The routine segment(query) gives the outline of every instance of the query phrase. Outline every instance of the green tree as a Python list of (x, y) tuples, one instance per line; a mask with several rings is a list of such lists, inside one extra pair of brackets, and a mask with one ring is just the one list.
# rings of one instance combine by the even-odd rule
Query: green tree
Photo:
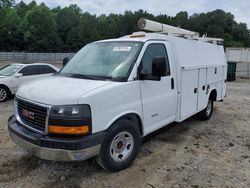
[(31, 9), (30, 8), (25, 2), (22, 1), (18, 4), (17, 4), (15, 8), (18, 15), (23, 19), (27, 11)]
[(250, 35), (246, 24), (236, 22), (234, 17), (231, 13), (221, 10), (217, 10), (205, 13), (189, 15), (184, 11), (177, 13), (176, 16), (169, 16), (165, 14), (155, 15), (151, 14), (143, 10), (133, 11), (125, 11), (124, 14), (113, 14), (96, 16), (87, 12), (83, 13), (77, 5), (71, 5), (64, 8), (58, 7), (50, 9), (43, 3), (39, 5), (34, 0), (28, 4), (22, 1), (16, 4), (14, 0), (0, 0), (0, 51), (42, 51), (46, 52), (57, 51), (73, 52), (77, 51), (83, 46), (93, 41), (109, 38), (115, 38), (133, 33), (138, 30), (137, 23), (138, 19), (142, 17), (148, 19), (175, 26), (179, 26), (183, 28), (198, 32), (202, 35), (205, 34), (209, 37), (215, 37), (224, 38), (225, 42), (223, 46), (227, 47), (231, 46), (238, 47), (250, 47)]
[(15, 1), (13, 0), (0, 0), (0, 8), (6, 8), (13, 7), (15, 5)]
[[(79, 8), (75, 5), (70, 5), (72, 6), (64, 8), (60, 11), (59, 11), (56, 17), (57, 32), (59, 36), (64, 44), (66, 43), (68, 34), (71, 30), (79, 25), (81, 17), (81, 12)], [(63, 50), (67, 50), (67, 46), (63, 46)]]
[(26, 13), (25, 17), (21, 26), (21, 27), (24, 32), (24, 34), (23, 32), (25, 42), (27, 43), (28, 51), (36, 51), (40, 52), (51, 51), (57, 51), (61, 44), (60, 38), (58, 36), (56, 32), (56, 25), (55, 20), (52, 14), (48, 8), (44, 5), (39, 5), (41, 6), (36, 6)]
[(1, 50), (5, 51), (9, 51), (18, 50), (18, 46), (17, 48), (19, 42), (18, 37), (18, 31), (17, 33), (18, 24), (20, 23), (20, 19), (18, 15), (14, 9), (13, 9), (8, 8), (2, 11), (1, 10), (0, 17), (1, 21), (0, 22), (0, 41), (1, 47), (0, 45)]
[(241, 23), (237, 24), (237, 23), (232, 27), (232, 31), (231, 34), (233, 38), (233, 40), (238, 41), (242, 41), (240, 42), (244, 44), (244, 46), (250, 46), (250, 36), (248, 28), (247, 30), (247, 25), (245, 23)]
[(178, 26), (179, 26), (183, 28), (186, 28), (188, 24), (188, 13), (186, 11), (182, 11), (182, 12), (177, 13), (175, 17), (174, 16), (173, 21), (177, 27)]

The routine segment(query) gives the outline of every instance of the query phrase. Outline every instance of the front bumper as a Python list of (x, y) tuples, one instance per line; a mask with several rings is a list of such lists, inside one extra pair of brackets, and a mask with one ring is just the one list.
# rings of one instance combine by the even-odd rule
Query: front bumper
[(17, 122), (14, 115), (9, 118), (8, 123), (8, 127), (10, 136), (13, 141), (18, 145), (34, 155), (40, 158), (48, 160), (57, 161), (81, 161), (95, 156), (99, 154), (100, 148), (103, 141), (105, 133), (101, 132), (90, 135), (84, 136), (62, 136), (42, 135), (31, 131), (25, 128)]

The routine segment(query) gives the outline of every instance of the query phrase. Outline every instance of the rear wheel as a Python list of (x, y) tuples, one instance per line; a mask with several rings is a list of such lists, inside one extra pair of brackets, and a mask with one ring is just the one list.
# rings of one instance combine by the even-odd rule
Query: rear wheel
[(8, 88), (4, 87), (5, 86), (0, 86), (0, 102), (2, 102), (6, 100), (7, 100), (8, 96), (9, 98), (9, 93)]
[(106, 138), (103, 143), (101, 147), (100, 155), (96, 157), (98, 164), (104, 168), (105, 169), (114, 172), (124, 169), (130, 166), (131, 163), (133, 162), (137, 155), (139, 151), (140, 145), (140, 135), (138, 127), (134, 122), (124, 119), (117, 122), (107, 131)]
[(213, 100), (210, 98), (209, 97), (208, 103), (206, 108), (199, 113), (200, 119), (205, 120), (207, 120), (211, 118), (213, 111)]

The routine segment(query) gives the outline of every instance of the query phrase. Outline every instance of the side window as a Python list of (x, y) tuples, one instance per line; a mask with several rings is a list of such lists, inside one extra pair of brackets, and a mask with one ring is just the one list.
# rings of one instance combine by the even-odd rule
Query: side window
[(149, 44), (147, 48), (142, 59), (143, 70), (145, 74), (150, 75), (152, 74), (152, 60), (157, 57), (165, 57), (166, 59), (166, 64), (167, 62), (166, 69), (166, 74), (164, 75), (169, 76), (170, 74), (170, 69), (169, 62), (166, 49), (164, 44)]
[(47, 65), (40, 65), (38, 66), (39, 68), (39, 73), (42, 74), (47, 74), (54, 73), (57, 71), (55, 70), (51, 67)]
[(23, 76), (30, 76), (39, 74), (39, 70), (37, 66), (33, 65), (25, 67), (23, 69), (18, 72), (23, 74)]

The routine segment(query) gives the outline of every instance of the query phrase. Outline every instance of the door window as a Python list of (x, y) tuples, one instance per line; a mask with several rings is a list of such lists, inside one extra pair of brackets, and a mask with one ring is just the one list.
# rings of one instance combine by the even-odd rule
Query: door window
[(165, 57), (166, 59), (166, 71), (165, 76), (169, 76), (170, 74), (170, 69), (169, 62), (166, 49), (164, 44), (149, 44), (147, 48), (142, 59), (143, 73), (147, 75), (152, 75), (152, 61), (154, 58), (161, 57)]
[(23, 68), (23, 69), (18, 72), (21, 73), (22, 73), (24, 77), (25, 76), (30, 76), (39, 74), (39, 70), (38, 66), (32, 65), (28, 66), (27, 66)]
[(38, 65), (39, 67), (39, 74), (48, 74), (58, 72), (55, 70), (51, 67), (47, 65)]

